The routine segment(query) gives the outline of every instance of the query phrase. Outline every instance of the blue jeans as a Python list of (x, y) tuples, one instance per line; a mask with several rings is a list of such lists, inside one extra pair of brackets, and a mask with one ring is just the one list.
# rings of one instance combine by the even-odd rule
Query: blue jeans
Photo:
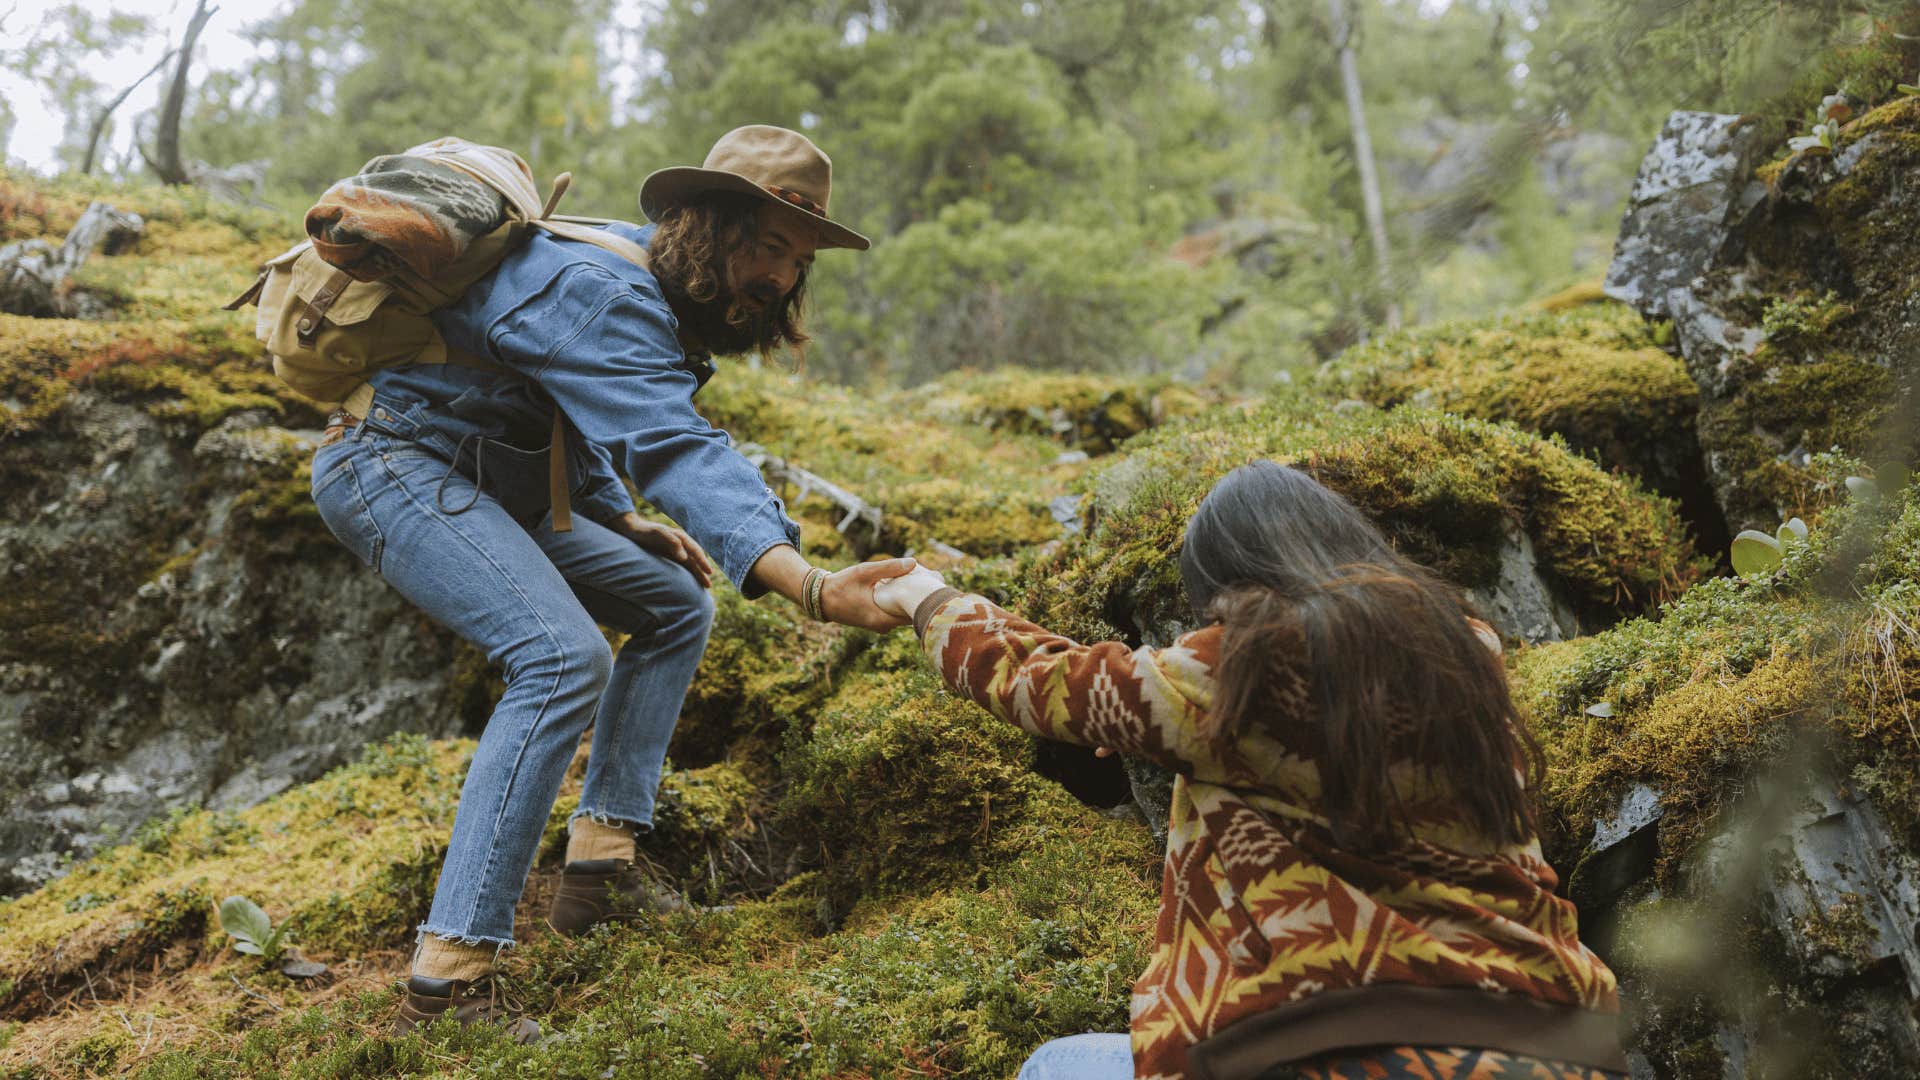
[(1132, 1080), (1134, 1070), (1129, 1034), (1089, 1033), (1054, 1039), (1042, 1045), (1025, 1061), (1016, 1080)]
[[(312, 494), (322, 519), (349, 550), (428, 615), (482, 649), (504, 672), (506, 688), (482, 734), (464, 785), (429, 918), (419, 931), (469, 943), (511, 944), (514, 912), (562, 780), (585, 728), (595, 728), (578, 815), (650, 828), (666, 750), (688, 685), (703, 654), (714, 611), (711, 597), (685, 568), (642, 550), (625, 537), (578, 515), (569, 533), (555, 533), (548, 518), (515, 514), (449, 466), (450, 456), (406, 436), (414, 433), (404, 417), (389, 416), (386, 428), (369, 419), (314, 456)], [(596, 622), (632, 635), (615, 659)]]

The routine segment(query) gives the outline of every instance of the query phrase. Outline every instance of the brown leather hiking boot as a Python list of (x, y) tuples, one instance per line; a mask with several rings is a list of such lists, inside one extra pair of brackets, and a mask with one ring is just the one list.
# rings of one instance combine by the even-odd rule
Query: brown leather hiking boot
[(450, 1011), (454, 1019), (463, 1026), (486, 1022), (501, 1025), (515, 1043), (528, 1044), (540, 1038), (539, 1025), (531, 1019), (513, 1016), (501, 1001), (494, 978), (490, 976), (474, 981), (432, 979), (416, 975), (407, 980), (405, 996), (392, 1032), (397, 1038), (429, 1024)]
[(607, 859), (570, 862), (563, 868), (560, 886), (553, 898), (547, 921), (553, 929), (563, 934), (577, 935), (603, 922), (644, 913), (663, 914), (681, 910), (686, 906), (684, 900), (671, 889), (654, 881), (628, 861)]

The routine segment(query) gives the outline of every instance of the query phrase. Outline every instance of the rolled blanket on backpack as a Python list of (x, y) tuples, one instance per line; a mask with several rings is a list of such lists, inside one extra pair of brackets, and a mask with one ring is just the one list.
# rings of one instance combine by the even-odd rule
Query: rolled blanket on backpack
[(306, 214), (305, 227), (318, 257), (360, 281), (377, 281), (403, 269), (431, 280), (462, 256), (474, 240), (493, 231), (506, 221), (508, 203), (498, 191), (467, 173), (424, 157), (409, 155), (384, 155), (370, 160), (358, 174), (335, 183)]

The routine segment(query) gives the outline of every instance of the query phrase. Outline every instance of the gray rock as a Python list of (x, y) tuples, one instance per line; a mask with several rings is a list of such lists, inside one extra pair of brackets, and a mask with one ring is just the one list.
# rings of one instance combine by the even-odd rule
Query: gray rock
[(1730, 224), (1751, 208), (1750, 175), (1759, 135), (1758, 127), (1731, 115), (1678, 111), (1671, 114), (1636, 176), (1605, 286), (1606, 293), (1649, 316), (1668, 317), (1670, 290), (1688, 285), (1721, 254), (1731, 234)]
[(1537, 557), (1530, 538), (1519, 529), (1510, 529), (1502, 541), (1498, 578), (1491, 585), (1469, 591), (1469, 597), (1490, 623), (1504, 635), (1533, 644), (1566, 640), (1579, 635), (1581, 628), (1572, 608), (1540, 573)]
[(337, 544), (314, 517), (261, 521), (253, 513), (259, 490), (283, 484), (290, 462), (312, 451), (314, 434), (274, 428), (261, 413), (236, 416), (205, 433), (79, 392), (70, 400), (57, 427), (0, 443), (0, 473), (14, 497), (0, 501), (0, 580), (16, 621), (0, 638), (0, 803), (0, 895), (43, 883), (69, 860), (125, 839), (144, 822), (180, 807), (241, 808), (352, 759), (363, 745), (402, 730), (442, 737), (470, 730), (480, 718), (455, 680), (467, 647), (423, 617)]

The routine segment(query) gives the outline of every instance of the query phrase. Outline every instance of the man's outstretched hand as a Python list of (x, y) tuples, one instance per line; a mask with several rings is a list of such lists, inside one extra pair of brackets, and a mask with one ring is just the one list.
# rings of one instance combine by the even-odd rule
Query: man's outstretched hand
[(878, 606), (874, 597), (875, 586), (884, 581), (902, 577), (916, 571), (917, 564), (911, 557), (858, 564), (831, 574), (824, 584), (821, 596), (825, 614), (830, 621), (875, 631), (888, 631), (911, 623), (911, 610), (901, 615)]

